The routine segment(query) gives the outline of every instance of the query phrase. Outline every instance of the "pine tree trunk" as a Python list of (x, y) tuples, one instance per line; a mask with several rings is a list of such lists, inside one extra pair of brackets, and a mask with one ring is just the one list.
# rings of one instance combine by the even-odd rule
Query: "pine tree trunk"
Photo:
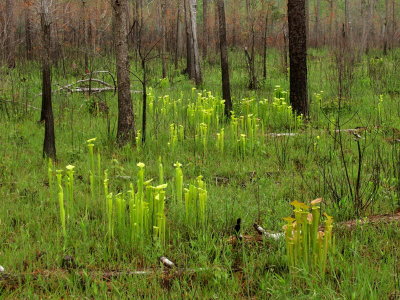
[(210, 0), (203, 0), (203, 54), (203, 58), (206, 58), (207, 56), (207, 50), (209, 42), (208, 34), (209, 36), (208, 21), (208, 1)]
[(315, 13), (315, 17), (314, 32), (314, 36), (315, 44), (314, 42), (315, 47), (319, 47), (320, 43), (320, 21), (320, 0), (316, 0)]
[(195, 73), (193, 49), (193, 40), (191, 36), (192, 34), (191, 26), (190, 13), (190, 0), (184, 0), (185, 22), (186, 34), (186, 38), (187, 66), (186, 70), (188, 74), (190, 79), (194, 79), (195, 77)]
[(87, 28), (86, 11), (86, 0), (82, 0), (82, 16), (83, 36), (83, 41), (84, 61), (84, 68), (86, 73), (90, 72), (89, 71), (89, 63), (88, 44), (88, 32)]
[(130, 88), (130, 75), (129, 71), (130, 69), (128, 57), (128, 51), (127, 28), (126, 24), (127, 16), (127, 0), (112, 0), (113, 15), (114, 21), (114, 32), (116, 59), (118, 98), (118, 119), (117, 140), (119, 145), (123, 145), (129, 142), (135, 143), (135, 139), (134, 116), (133, 112)]
[(177, 13), (176, 22), (176, 34), (175, 51), (175, 55), (174, 60), (175, 70), (178, 70), (179, 66), (179, 60), (180, 52), (181, 46), (180, 48), (181, 40), (181, 24), (180, 20), (181, 14), (181, 6), (179, 2), (178, 3)]
[(306, 21), (305, 0), (288, 0), (288, 13), (289, 35), (289, 47), (290, 69), (290, 100), (294, 111), (299, 115), (308, 116), (309, 110), (308, 104), (307, 83), (307, 40), (306, 29), (307, 31)]
[(267, 47), (268, 31), (268, 27), (269, 9), (266, 14), (264, 27), (263, 46), (263, 77), (265, 81), (267, 77)]
[(5, 48), (5, 52), (7, 59), (7, 63), (9, 68), (14, 68), (15, 66), (15, 33), (14, 10), (14, 0), (6, 0), (5, 8), (6, 12), (5, 20), (6, 24), (6, 33)]
[(32, 53), (33, 49), (32, 42), (32, 29), (31, 10), (31, 5), (29, 1), (25, 1), (25, 41), (26, 59), (31, 61), (32, 57)]
[(42, 0), (41, 5), (41, 19), (42, 41), (43, 45), (42, 56), (42, 112), (41, 121), (44, 121), (45, 125), (45, 131), (43, 147), (43, 157), (48, 157), (54, 160), (56, 159), (55, 134), (54, 127), (54, 119), (52, 107), (52, 99), (51, 76), (51, 25), (49, 11), (49, 4), (45, 1)]
[(166, 55), (167, 49), (167, 38), (166, 21), (167, 17), (166, 12), (166, 4), (167, 4), (166, 0), (162, 0), (161, 7), (161, 16), (162, 46), (161, 54), (162, 62), (162, 78), (166, 78), (167, 76), (167, 53)]
[(194, 63), (193, 62), (194, 68), (195, 80), (196, 86), (200, 86), (202, 83), (202, 78), (200, 62), (199, 48), (198, 44), (197, 31), (197, 24), (196, 20), (197, 12), (197, 0), (189, 0), (189, 9), (191, 25), (191, 34), (193, 49), (192, 48), (193, 53)]
[(221, 64), (222, 82), (222, 86), (223, 98), (225, 101), (225, 115), (228, 119), (230, 117), (232, 109), (232, 104), (230, 86), (229, 66), (228, 55), (227, 43), (226, 30), (226, 22), (225, 13), (224, 0), (217, 0), (218, 11), (219, 19), (219, 32), (220, 48)]
[(385, 11), (384, 28), (383, 45), (383, 51), (384, 55), (387, 55), (388, 47), (388, 28), (389, 10), (389, 0), (385, 0)]

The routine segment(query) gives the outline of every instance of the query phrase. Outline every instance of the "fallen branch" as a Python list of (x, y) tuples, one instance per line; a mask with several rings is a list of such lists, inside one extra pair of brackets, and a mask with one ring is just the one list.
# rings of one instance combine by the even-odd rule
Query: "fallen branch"
[[(389, 214), (377, 215), (366, 217), (362, 219), (358, 219), (341, 222), (334, 224), (334, 229), (354, 229), (364, 225), (380, 225), (384, 224), (397, 223), (400, 227), (400, 210), (394, 214)], [(256, 231), (259, 235), (240, 235), (239, 237), (235, 235), (230, 236), (227, 241), (228, 243), (233, 244), (237, 243), (239, 241), (246, 243), (257, 243), (267, 240), (265, 239), (274, 240), (278, 240), (284, 238), (284, 232), (271, 232), (267, 231), (259, 225), (255, 224), (253, 226)], [(318, 230), (324, 230), (324, 226), (320, 226)]]
[(394, 214), (389, 214), (377, 215), (366, 217), (362, 219), (353, 220), (337, 223), (335, 226), (344, 228), (353, 229), (363, 225), (368, 225), (366, 224), (375, 225), (386, 224), (395, 223), (399, 223), (400, 226), (400, 211)]

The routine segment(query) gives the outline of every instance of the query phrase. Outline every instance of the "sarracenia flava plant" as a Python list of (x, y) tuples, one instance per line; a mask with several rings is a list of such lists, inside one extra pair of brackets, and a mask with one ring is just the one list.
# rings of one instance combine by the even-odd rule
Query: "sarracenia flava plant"
[[(145, 163), (138, 163), (137, 183), (136, 188), (132, 182), (130, 185), (130, 189), (126, 192), (119, 193), (115, 195), (109, 192), (109, 183), (108, 172), (105, 170), (104, 181), (104, 189), (106, 204), (106, 228), (109, 241), (118, 240), (120, 244), (142, 248), (146, 242), (152, 241), (163, 247), (166, 241), (166, 223), (165, 206), (166, 192), (167, 184), (164, 183), (157, 186), (151, 186), (152, 179), (145, 181)], [(164, 180), (161, 159), (160, 160), (160, 182)]]
[(66, 216), (64, 202), (64, 195), (62, 183), (62, 170), (57, 170), (56, 172), (58, 187), (58, 192), (59, 208), (59, 212), (60, 222), (62, 227), (62, 231), (64, 239), (64, 245), (65, 243), (67, 238), (66, 225)]
[(328, 254), (332, 247), (332, 238), (333, 218), (325, 214), (324, 226), (324, 230), (320, 230), (320, 204), (323, 199), (321, 198), (311, 201), (311, 207), (305, 204), (297, 201), (290, 202), (294, 209), (294, 218), (288, 217), (284, 219), (287, 223), (284, 227), (285, 233), (286, 247), (288, 263), (291, 272), (294, 273), (301, 268), (309, 272), (318, 273), (323, 277), (326, 272)]

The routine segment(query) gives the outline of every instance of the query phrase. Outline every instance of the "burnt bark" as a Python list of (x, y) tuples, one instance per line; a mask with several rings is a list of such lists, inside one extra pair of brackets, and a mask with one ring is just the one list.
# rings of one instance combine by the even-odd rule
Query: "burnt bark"
[(135, 143), (135, 135), (134, 118), (131, 95), (130, 88), (130, 68), (128, 56), (127, 18), (127, 13), (128, 9), (127, 0), (112, 0), (113, 15), (114, 21), (114, 38), (116, 57), (117, 80), (118, 82), (117, 86), (118, 94), (118, 117), (117, 140), (118, 144), (122, 146), (130, 142)]
[(315, 47), (319, 47), (320, 43), (320, 0), (316, 0), (315, 7), (315, 14), (314, 33), (314, 38), (315, 42), (314, 45)]
[(167, 76), (167, 54), (166, 56), (167, 48), (167, 31), (166, 27), (167, 27), (166, 21), (167, 19), (166, 12), (167, 6), (166, 8), (167, 2), (166, 0), (162, 0), (161, 5), (161, 17), (162, 45), (161, 49), (162, 69), (162, 78), (166, 78)]
[(224, 0), (217, 0), (218, 13), (219, 17), (219, 34), (220, 46), (221, 64), (222, 82), (222, 86), (223, 98), (225, 101), (225, 115), (228, 119), (231, 115), (232, 107), (231, 93), (230, 88), (229, 64), (228, 57), (227, 40), (226, 33), (226, 20), (225, 13)]
[(190, 15), (191, 29), (192, 48), (194, 63), (193, 62), (194, 69), (194, 73), (195, 77), (194, 78), (196, 86), (199, 87), (202, 83), (202, 76), (200, 64), (200, 59), (198, 42), (197, 33), (197, 24), (196, 20), (197, 12), (197, 0), (188, 0), (188, 6)]
[(190, 79), (194, 79), (195, 75), (194, 74), (195, 67), (194, 69), (193, 45), (193, 40), (191, 36), (192, 32), (191, 27), (190, 14), (189, 9), (188, 0), (184, 0), (185, 23), (186, 35), (186, 47), (187, 57), (186, 55), (187, 65), (186, 70), (188, 74)]
[(43, 157), (48, 157), (54, 160), (56, 159), (55, 134), (54, 127), (54, 119), (52, 107), (52, 99), (51, 76), (51, 23), (49, 19), (49, 10), (48, 3), (42, 1), (41, 6), (41, 19), (42, 41), (43, 45), (42, 58), (42, 102), (41, 121), (44, 121), (45, 125), (45, 131), (43, 147)]
[(309, 113), (307, 86), (307, 38), (306, 33), (307, 29), (306, 22), (306, 13), (305, 0), (288, 0), (288, 14), (289, 36), (289, 48), (290, 70), (290, 99), (293, 110), (297, 113), (307, 117)]
[(265, 81), (267, 77), (267, 47), (268, 31), (269, 13), (269, 8), (266, 14), (264, 27), (263, 44), (263, 77)]
[(6, 0), (5, 8), (6, 12), (5, 22), (6, 22), (5, 26), (6, 30), (5, 53), (7, 58), (7, 63), (9, 68), (15, 68), (15, 34), (14, 11), (14, 0)]
[(207, 50), (209, 41), (208, 34), (209, 36), (208, 21), (208, 1), (210, 0), (203, 0), (203, 54), (203, 58), (206, 58), (207, 56)]
[(86, 4), (86, 0), (82, 0), (82, 17), (83, 37), (83, 44), (84, 60), (84, 64), (85, 72), (88, 73), (89, 73), (89, 62), (88, 43), (88, 28), (87, 23)]
[(389, 11), (389, 0), (385, 0), (385, 11), (384, 28), (383, 45), (383, 51), (384, 55), (387, 55), (388, 47), (388, 35)]
[(26, 59), (31, 60), (32, 58), (33, 47), (32, 40), (32, 29), (31, 10), (31, 5), (30, 1), (25, 1), (25, 45), (26, 55)]

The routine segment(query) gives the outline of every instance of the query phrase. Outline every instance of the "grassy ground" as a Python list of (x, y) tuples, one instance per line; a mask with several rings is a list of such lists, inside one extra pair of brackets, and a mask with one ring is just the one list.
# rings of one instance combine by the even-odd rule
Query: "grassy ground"
[[(242, 218), (242, 234), (255, 235), (252, 226), (255, 221), (268, 230), (282, 231), (283, 218), (291, 214), (290, 202), (296, 200), (307, 202), (318, 197), (324, 197), (322, 210), (333, 216), (337, 222), (375, 214), (394, 213), (400, 204), (400, 142), (400, 78), (395, 68), (400, 56), (398, 51), (380, 59), (375, 53), (361, 59), (354, 67), (351, 94), (338, 103), (334, 67), (327, 51), (311, 51), (309, 66), (311, 121), (307, 122), (292, 115), (287, 98), (288, 81), (282, 71), (278, 54), (272, 51), (269, 58), (268, 79), (255, 91), (247, 91), (247, 75), (243, 56), (232, 52), (232, 91), (234, 96), (235, 120), (225, 124), (221, 118), (220, 72), (217, 64), (207, 63), (204, 67), (204, 91), (193, 89), (192, 83), (171, 69), (170, 82), (158, 80), (159, 69), (151, 64), (152, 88), (149, 93), (149, 120), (146, 144), (118, 149), (114, 143), (117, 115), (115, 94), (109, 93), (92, 96), (56, 92), (53, 99), (56, 127), (57, 156), (56, 169), (64, 169), (69, 163), (75, 166), (74, 200), (66, 203), (66, 238), (62, 232), (54, 169), (49, 181), (47, 162), (42, 159), (43, 126), (37, 122), (40, 112), (40, 72), (37, 64), (25, 64), (12, 71), (1, 70), (3, 79), (0, 85), (0, 196), (0, 262), (10, 278), (0, 282), (0, 297), (9, 298), (122, 298), (175, 298), (227, 299), (231, 298), (316, 299), (367, 299), (399, 297), (400, 271), (399, 251), (400, 233), (398, 224), (366, 225), (353, 230), (335, 228), (335, 244), (330, 255), (326, 277), (302, 272), (296, 276), (289, 274), (284, 241), (240, 242), (233, 245), (228, 242), (237, 218)], [(143, 237), (140, 243), (132, 242), (127, 228), (116, 225), (114, 238), (110, 238), (106, 214), (102, 172), (94, 178), (96, 185), (93, 196), (90, 188), (87, 140), (96, 136), (95, 153), (101, 154), (101, 170), (108, 170), (111, 192), (126, 195), (131, 181), (136, 185), (139, 161), (146, 164), (146, 178), (159, 182), (159, 156), (164, 166), (164, 179), (166, 183), (166, 243), (162, 246), (156, 239)], [(205, 221), (200, 227), (186, 217), (184, 205), (176, 202), (175, 167), (177, 160), (183, 165), (184, 188), (202, 174), (208, 197)], [(69, 61), (53, 71), (54, 89), (82, 78), (76, 62)], [(181, 271), (165, 273), (157, 258), (163, 254), (176, 263)], [(109, 69), (112, 60), (104, 58), (91, 62), (96, 70)], [(140, 94), (133, 94), (136, 119), (140, 125)], [(360, 139), (349, 133), (334, 130), (367, 126), (359, 130)], [(116, 273), (116, 271), (148, 270), (146, 275)], [(98, 102), (106, 103), (110, 110), (90, 109)], [(217, 141), (224, 128), (224, 149)], [(274, 133), (297, 133), (293, 136), (270, 136)], [(65, 262), (66, 256), (73, 257), (74, 263)], [(141, 90), (136, 81), (131, 89)], [(111, 78), (100, 77), (111, 83)]]

